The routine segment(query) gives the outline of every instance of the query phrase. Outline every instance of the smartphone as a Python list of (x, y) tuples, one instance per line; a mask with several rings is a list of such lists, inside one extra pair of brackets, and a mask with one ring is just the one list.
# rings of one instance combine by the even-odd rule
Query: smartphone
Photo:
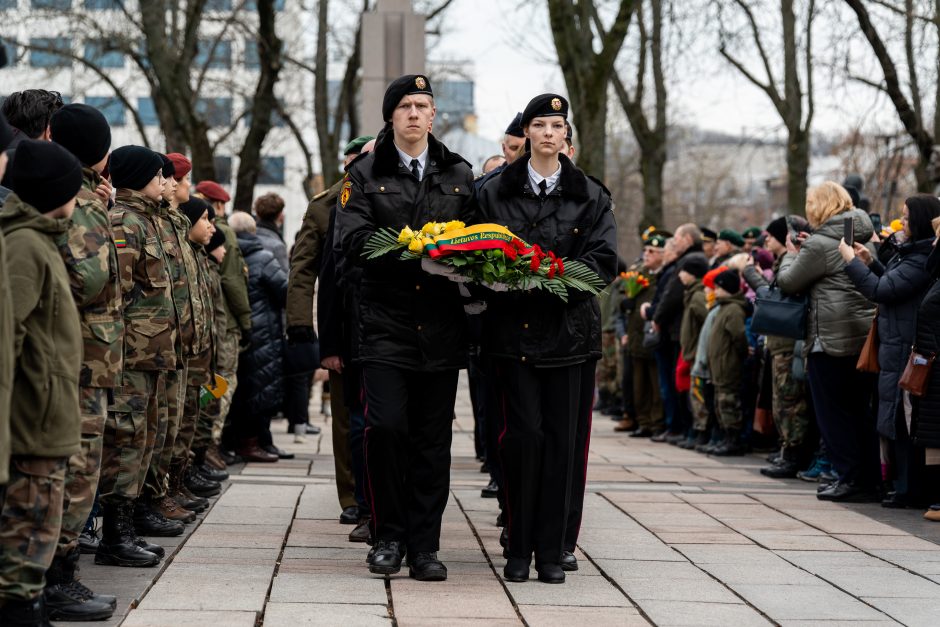
[(880, 236), (883, 229), (883, 223), (882, 225), (881, 215), (877, 213), (873, 213), (869, 215), (869, 216), (873, 226), (874, 232)]
[(854, 246), (854, 221), (853, 217), (845, 217), (843, 220), (843, 231), (844, 233), (843, 238), (846, 243), (850, 246)]

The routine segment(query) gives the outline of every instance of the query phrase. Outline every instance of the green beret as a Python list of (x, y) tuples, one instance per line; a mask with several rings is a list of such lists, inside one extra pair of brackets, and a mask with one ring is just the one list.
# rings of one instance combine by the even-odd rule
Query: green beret
[(745, 243), (741, 235), (732, 229), (722, 229), (718, 235), (718, 240), (723, 240), (728, 242), (737, 247), (742, 247)]
[(660, 233), (654, 233), (649, 235), (644, 242), (644, 247), (664, 248), (666, 244), (667, 238)]
[(761, 229), (757, 227), (749, 227), (742, 233), (742, 237), (746, 239), (756, 239), (760, 237), (762, 233)]
[(358, 137), (350, 141), (344, 148), (343, 155), (359, 154), (365, 144), (374, 139), (375, 136), (367, 135)]

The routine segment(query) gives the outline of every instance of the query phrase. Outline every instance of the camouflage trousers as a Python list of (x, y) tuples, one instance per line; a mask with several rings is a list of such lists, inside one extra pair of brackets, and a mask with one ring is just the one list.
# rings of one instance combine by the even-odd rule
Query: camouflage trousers
[(167, 480), (175, 443), (184, 417), (184, 403), (187, 371), (185, 365), (183, 369), (170, 370), (166, 372), (166, 416), (165, 425), (158, 423), (158, 439), (160, 427), (165, 431), (161, 447), (154, 449), (147, 472), (142, 494), (149, 499), (158, 500), (166, 496), (168, 486)]
[(220, 400), (219, 407), (219, 415), (212, 431), (212, 437), (216, 442), (220, 439), (223, 425), (227, 419), (235, 390), (237, 386), (237, 370), (239, 351), (239, 344), (241, 335), (238, 331), (225, 333), (219, 340), (216, 355), (218, 373), (228, 381), (228, 387), (226, 392)]
[(9, 481), (4, 490), (0, 512), (0, 606), (7, 601), (24, 601), (35, 599), (43, 590), (46, 572), (54, 558), (62, 524), (63, 495), (68, 458), (46, 458), (22, 456), (13, 456), (10, 461)]
[[(114, 390), (114, 403), (109, 407), (105, 427), (99, 495), (101, 501), (106, 502), (112, 498), (121, 499), (135, 499), (140, 495), (154, 450), (158, 444), (161, 448), (165, 438), (167, 409), (166, 371), (143, 371), (125, 370), (122, 377), (122, 385)], [(164, 426), (160, 434), (161, 422)]]
[(719, 425), (726, 430), (740, 430), (743, 425), (743, 415), (741, 395), (739, 386), (715, 386), (715, 409), (717, 416)]
[(781, 438), (783, 448), (797, 448), (803, 445), (805, 438), (810, 427), (810, 420), (806, 387), (804, 383), (795, 379), (792, 375), (793, 352), (773, 355), (773, 396), (772, 400), (774, 421)]
[(172, 457), (174, 463), (184, 463), (188, 461), (200, 415), (200, 397), (203, 385), (209, 382), (211, 362), (211, 351), (207, 350), (189, 359), (187, 365), (187, 376), (185, 384), (183, 419), (180, 424), (179, 433), (173, 448)]
[(700, 431), (708, 431), (715, 421), (714, 410), (714, 387), (704, 379), (700, 377), (692, 377), (692, 384), (690, 392), (690, 407), (693, 417), (693, 429)]
[(654, 359), (633, 357), (633, 378), (635, 418), (640, 427), (650, 431), (659, 432), (664, 428), (664, 411), (660, 391), (657, 364)]
[(61, 531), (55, 555), (63, 557), (78, 546), (78, 538), (86, 523), (93, 506), (96, 492), (98, 488), (102, 455), (104, 426), (107, 414), (108, 389), (83, 387), (78, 390), (80, 395), (81, 429), (80, 451), (69, 458), (65, 481)]
[(614, 396), (619, 395), (620, 391), (621, 369), (621, 360), (619, 356), (619, 341), (614, 331), (603, 331), (602, 336), (602, 355), (597, 365), (596, 382), (598, 389)]

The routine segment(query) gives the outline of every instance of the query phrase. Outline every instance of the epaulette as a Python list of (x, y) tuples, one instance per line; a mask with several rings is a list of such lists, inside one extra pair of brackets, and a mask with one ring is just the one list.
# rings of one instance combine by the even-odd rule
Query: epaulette
[(372, 152), (364, 152), (366, 153), (361, 153), (352, 160), (346, 167), (347, 174), (351, 167), (359, 161), (368, 156)]
[(327, 190), (322, 191), (314, 196), (311, 200), (312, 203), (312, 201), (316, 201), (324, 197), (328, 194), (329, 190), (330, 189), (325, 189)]
[(126, 209), (121, 208), (119, 209), (113, 209), (109, 211), (109, 214), (112, 226), (123, 226), (124, 218), (126, 213)]
[(608, 196), (612, 196), (611, 192), (601, 180), (597, 178), (592, 175), (585, 173), (585, 176), (591, 180), (599, 185), (605, 192)]

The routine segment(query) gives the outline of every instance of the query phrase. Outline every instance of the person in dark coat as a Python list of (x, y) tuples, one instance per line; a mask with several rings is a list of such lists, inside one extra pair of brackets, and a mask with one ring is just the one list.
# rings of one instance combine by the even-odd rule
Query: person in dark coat
[(931, 282), (925, 263), (931, 251), (934, 237), (931, 221), (940, 215), (940, 200), (928, 194), (918, 194), (907, 199), (902, 211), (903, 241), (886, 266), (873, 257), (863, 245), (850, 246), (842, 240), (839, 251), (847, 264), (845, 271), (860, 293), (879, 306), (876, 322), (879, 341), (878, 360), (880, 370), (878, 382), (878, 432), (883, 438), (892, 442), (893, 450), (894, 490), (882, 503), (885, 507), (905, 507), (910, 500), (919, 498), (919, 478), (923, 452), (915, 450), (910, 439), (898, 382), (909, 356), (914, 337), (914, 320), (916, 310)]
[(410, 576), (423, 581), (439, 581), (447, 578), (447, 569), (437, 557), (442, 517), (448, 497), (452, 422), (459, 370), (468, 362), (466, 319), (457, 283), (422, 271), (419, 261), (402, 261), (392, 253), (367, 262), (362, 256), (363, 247), (379, 228), (422, 227), (425, 223), (458, 220), (470, 224), (475, 216), (472, 167), (459, 155), (450, 151), (429, 132), (436, 111), (430, 81), (424, 75), (406, 75), (390, 83), (383, 100), (382, 110), (386, 125), (373, 151), (350, 163), (336, 213), (334, 250), (341, 255), (339, 273), (352, 264), (363, 268), (360, 289), (358, 358), (362, 365), (367, 427), (365, 439), (368, 492), (372, 500), (374, 552), (368, 568), (377, 575), (398, 573), (407, 546)]
[(257, 235), (254, 219), (245, 212), (234, 212), (230, 219), (230, 225), (237, 235), (239, 247), (248, 267), (248, 292), (251, 309), (251, 323), (250, 344), (239, 356), (238, 374), (239, 384), (232, 402), (232, 424), (238, 436), (240, 449), (252, 449), (259, 447), (278, 456), (279, 452), (273, 445), (269, 428), (270, 420), (283, 404), (283, 362), (284, 340), (283, 312), (286, 302), (287, 274), (272, 252), (266, 250)]
[[(583, 364), (600, 357), (600, 313), (597, 299), (587, 293), (571, 292), (567, 303), (540, 290), (525, 292), (496, 292), (487, 295), (484, 315), (483, 352), (491, 364), (503, 429), (499, 447), (505, 485), (509, 558), (503, 574), (510, 581), (526, 581), (533, 552), (540, 581), (560, 584), (566, 579), (561, 564), (566, 526), (575, 435), (582, 398)], [(617, 268), (616, 229), (609, 193), (560, 154), (566, 137), (567, 101), (557, 94), (545, 94), (532, 100), (524, 111), (522, 123), (532, 150), (482, 186), (479, 194), (480, 220), (507, 226), (518, 237), (568, 259), (581, 261), (595, 271), (605, 284), (613, 280)]]

